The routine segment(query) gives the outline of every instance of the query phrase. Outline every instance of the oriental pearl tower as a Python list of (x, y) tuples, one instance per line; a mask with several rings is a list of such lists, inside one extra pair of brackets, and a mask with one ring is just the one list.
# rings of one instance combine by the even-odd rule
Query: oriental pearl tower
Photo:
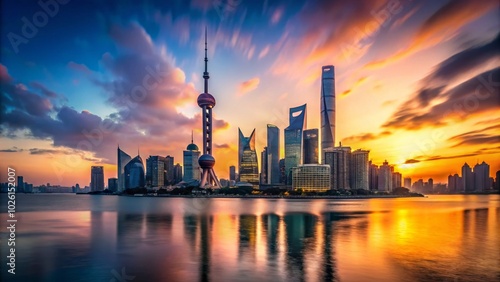
[(209, 74), (207, 68), (208, 61), (207, 56), (207, 31), (205, 28), (205, 69), (203, 74), (204, 82), (204, 92), (199, 95), (197, 102), (200, 108), (202, 108), (202, 114), (203, 150), (203, 154), (198, 161), (202, 170), (202, 174), (200, 188), (219, 188), (221, 187), (213, 168), (215, 164), (215, 159), (212, 155), (212, 109), (216, 104), (216, 100), (208, 91), (208, 86)]

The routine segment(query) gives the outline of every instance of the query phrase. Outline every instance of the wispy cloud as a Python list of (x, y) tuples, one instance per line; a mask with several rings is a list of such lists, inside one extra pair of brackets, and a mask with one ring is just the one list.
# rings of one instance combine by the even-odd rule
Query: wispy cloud
[(243, 82), (240, 84), (238, 93), (241, 95), (243, 95), (254, 90), (258, 87), (260, 83), (260, 79), (257, 77), (255, 77), (253, 78)]

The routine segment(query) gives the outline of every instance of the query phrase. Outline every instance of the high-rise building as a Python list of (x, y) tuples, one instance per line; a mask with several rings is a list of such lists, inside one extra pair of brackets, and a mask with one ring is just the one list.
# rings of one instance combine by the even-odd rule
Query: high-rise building
[(120, 149), (119, 145), (118, 147), (117, 152), (117, 169), (118, 187), (118, 191), (122, 192), (123, 191), (125, 190), (125, 178), (124, 169), (126, 164), (131, 160), (131, 156), (126, 153)]
[(490, 167), (488, 164), (483, 161), (481, 164), (477, 164), (475, 165), (473, 170), (474, 178), (474, 185), (475, 191), (483, 191), (492, 187), (489, 185), (489, 181)]
[(174, 171), (174, 175), (172, 183), (172, 185), (176, 184), (182, 181), (183, 178), (182, 167), (178, 162), (177, 164), (175, 164), (173, 171)]
[(303, 163), (306, 164), (318, 164), (318, 129), (308, 129), (303, 131), (303, 156), (304, 160)]
[(157, 187), (162, 188), (165, 184), (166, 172), (166, 158), (161, 156), (150, 156), (146, 161), (146, 184), (152, 187)]
[(327, 192), (330, 188), (330, 165), (308, 164), (304, 164), (297, 167), (292, 168), (292, 190), (301, 190), (305, 192)]
[(392, 174), (391, 170), (392, 170), (387, 161), (386, 159), (383, 163), (384, 164), (379, 167), (378, 178), (378, 191), (385, 192), (392, 192), (393, 187), (392, 182)]
[[(374, 191), (378, 190), (378, 175), (379, 171), (378, 166), (374, 164), (370, 161), (369, 164), (369, 189), (372, 191)], [(408, 188), (410, 188), (409, 186)]]
[(333, 148), (335, 144), (335, 89), (334, 66), (332, 65), (322, 66), (321, 91), (321, 102), (320, 100), (321, 108), (321, 147), (322, 151), (329, 148)]
[(168, 155), (164, 158), (166, 175), (165, 182), (164, 180), (165, 185), (170, 185), (174, 184), (175, 173), (174, 168), (174, 157), (169, 155)]
[(125, 165), (124, 173), (125, 175), (125, 189), (136, 188), (140, 188), (145, 186), (145, 173), (143, 161), (139, 154)]
[(286, 174), (285, 163), (285, 159), (280, 159), (279, 161), (280, 177), (280, 183), (285, 184), (286, 182)]
[(401, 173), (397, 172), (393, 172), (392, 175), (392, 181), (393, 189), (402, 187), (402, 177)]
[[(108, 178), (108, 190), (110, 190), (112, 192), (117, 192), (118, 188), (118, 179), (116, 178)], [(76, 189), (75, 187), (75, 191), (76, 193)]]
[(349, 175), (350, 181), (350, 185), (351, 189), (360, 189), (369, 190), (369, 150), (364, 150), (359, 149), (351, 152), (350, 163)]
[(236, 173), (235, 166), (231, 166), (230, 165), (229, 170), (230, 182), (231, 180), (236, 181)]
[(255, 143), (255, 128), (249, 137), (245, 137), (240, 129), (238, 127), (239, 135), (238, 157), (239, 165), (239, 171), (240, 182), (246, 182), (250, 183), (255, 186), (259, 186), (259, 177), (257, 156), (256, 152)]
[(500, 170), (498, 170), (495, 175), (495, 188), (496, 190), (500, 190)]
[(263, 151), (261, 153), (261, 163), (260, 182), (262, 184), (268, 184), (268, 176), (269, 178), (268, 171), (269, 167), (268, 160), (268, 152), (267, 147), (264, 147)]
[(198, 160), (200, 156), (200, 152), (197, 145), (193, 143), (193, 135), (191, 141), (191, 142), (186, 148), (183, 152), (183, 165), (184, 171), (183, 180), (187, 182), (194, 180), (200, 180), (201, 176), (200, 166), (199, 165)]
[(280, 170), (279, 166), (280, 154), (280, 131), (278, 127), (274, 125), (268, 124), (267, 127), (267, 151), (268, 171), (267, 176), (268, 184), (276, 184), (280, 183)]
[(462, 178), (457, 174), (453, 174), (455, 175), (449, 175), (448, 178), (448, 192), (453, 193), (458, 193), (463, 192), (463, 187)]
[(404, 177), (404, 188), (411, 189), (411, 179), (410, 177), (406, 177), (405, 179)]
[(203, 154), (199, 159), (199, 164), (202, 170), (202, 173), (200, 185), (201, 188), (210, 188), (208, 187), (220, 188), (221, 186), (213, 168), (215, 164), (215, 159), (212, 155), (212, 144), (213, 140), (212, 135), (212, 110), (216, 104), (216, 100), (208, 91), (208, 84), (209, 78), (207, 52), (207, 31), (205, 28), (205, 56), (204, 60), (205, 64), (205, 69), (203, 74), (204, 82), (204, 92), (199, 95), (197, 101), (199, 107), (202, 108), (202, 120), (203, 142)]
[(90, 188), (91, 192), (98, 191), (103, 191), (104, 189), (104, 175), (103, 166), (92, 166), (91, 169), (91, 179)]
[(23, 176), (19, 176), (18, 175), (17, 180), (16, 192), (26, 192), (24, 191), (25, 183), (24, 185), (24, 180)]
[(463, 167), (462, 165), (462, 178), (463, 188), (465, 192), (470, 192), (474, 191), (474, 176), (471, 168), (467, 163), (464, 163)]
[(340, 144), (339, 147), (328, 148), (323, 151), (323, 157), (322, 157), (324, 164), (330, 166), (331, 182), (330, 189), (336, 189), (334, 190), (345, 189), (350, 189), (349, 176), (350, 163), (351, 153), (351, 148)]
[(290, 108), (289, 117), (289, 126), (285, 129), (284, 133), (285, 137), (285, 162), (286, 184), (291, 184), (291, 168), (296, 167), (300, 164), (302, 164), (302, 135), (304, 130), (307, 123), (306, 104), (294, 108)]

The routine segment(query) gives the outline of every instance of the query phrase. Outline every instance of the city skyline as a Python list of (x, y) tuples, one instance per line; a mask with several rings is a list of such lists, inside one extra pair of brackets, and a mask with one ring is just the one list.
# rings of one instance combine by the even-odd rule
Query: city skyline
[[(278, 1), (265, 4), (241, 1), (235, 6), (219, 10), (209, 3), (194, 2), (181, 6), (152, 3), (139, 9), (131, 4), (107, 5), (94, 3), (85, 7), (72, 2), (59, 6), (58, 11), (44, 26), (37, 26), (32, 37), (23, 35), (24, 16), (31, 23), (36, 12), (45, 10), (35, 3), (2, 3), (2, 59), (0, 67), (2, 94), (0, 157), (6, 160), (0, 167), (13, 166), (33, 184), (56, 183), (68, 186), (89, 183), (89, 167), (103, 165), (105, 177), (120, 177), (116, 175), (116, 145), (129, 152), (140, 146), (143, 156), (172, 155), (179, 161), (194, 129), (194, 144), (201, 145), (200, 116), (195, 97), (202, 91), (203, 38), (204, 26), (209, 27), (209, 56), (214, 59), (210, 69), (216, 79), (210, 86), (219, 98), (214, 119), (214, 142), (215, 169), (221, 178), (229, 179), (228, 166), (237, 165), (237, 128), (247, 131), (256, 128), (256, 151), (261, 152), (266, 145), (266, 125), (273, 124), (280, 128), (288, 127), (288, 109), (307, 103), (308, 117), (305, 128), (320, 128), (321, 66), (335, 65), (337, 116), (335, 139), (353, 148), (370, 149), (370, 158), (378, 165), (387, 159), (405, 177), (431, 179), (445, 184), (448, 175), (458, 173), (464, 161), (473, 165), (480, 160), (490, 164), (492, 173), (500, 169), (499, 156), (498, 118), (491, 114), (499, 110), (498, 91), (498, 34), (497, 1), (422, 2), (401, 1), (397, 7), (388, 7), (385, 2), (334, 3), (319, 1), (307, 5), (300, 1), (287, 4)], [(342, 20), (331, 15), (351, 10), (355, 11), (350, 20)], [(284, 135), (280, 136), (280, 159), (284, 157)], [(73, 17), (76, 10), (84, 10), (89, 17)], [(13, 34), (24, 36), (26, 41), (13, 41)], [(136, 100), (125, 98), (130, 93), (137, 95)], [(304, 29), (293, 28), (300, 23)]]

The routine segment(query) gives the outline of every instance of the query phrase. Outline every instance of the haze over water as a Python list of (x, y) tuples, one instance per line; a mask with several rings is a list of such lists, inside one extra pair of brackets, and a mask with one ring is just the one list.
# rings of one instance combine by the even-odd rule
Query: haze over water
[[(119, 281), (120, 275), (126, 274), (131, 281), (496, 281), (500, 278), (500, 195), (464, 196), (431, 196), (423, 198), (341, 200), (229, 199), (153, 198), (53, 194), (39, 195), (20, 194), (17, 199), (16, 276), (2, 272), (2, 281)], [(6, 264), (6, 244), (2, 244), (2, 265)], [(6, 213), (2, 211), (2, 220), (6, 221)], [(6, 238), (6, 231), (2, 229), (2, 238)]]

